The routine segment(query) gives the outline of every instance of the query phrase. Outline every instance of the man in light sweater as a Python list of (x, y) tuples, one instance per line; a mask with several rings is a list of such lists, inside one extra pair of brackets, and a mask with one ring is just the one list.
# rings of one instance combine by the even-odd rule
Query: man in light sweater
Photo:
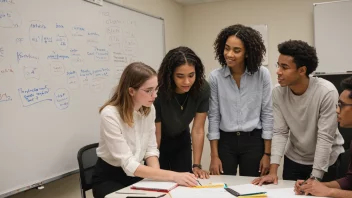
[(305, 42), (297, 40), (289, 40), (278, 45), (278, 49), (280, 53), (278, 60), (277, 67), (278, 83), (281, 85), (275, 87), (272, 94), (273, 100), (274, 125), (272, 142), (270, 171), (268, 175), (256, 179), (251, 183), (261, 185), (264, 183), (272, 183), (277, 184), (278, 180), (277, 171), (282, 157), (284, 156), (283, 180), (291, 180), (306, 179), (310, 177), (319, 180), (330, 181), (336, 179), (338, 168), (340, 154), (344, 152), (343, 145), (344, 141), (337, 128), (337, 120), (335, 110), (338, 103), (338, 92), (334, 85), (328, 81), (321, 78), (309, 76), (318, 67), (318, 59), (316, 53), (315, 48), (310, 46)]

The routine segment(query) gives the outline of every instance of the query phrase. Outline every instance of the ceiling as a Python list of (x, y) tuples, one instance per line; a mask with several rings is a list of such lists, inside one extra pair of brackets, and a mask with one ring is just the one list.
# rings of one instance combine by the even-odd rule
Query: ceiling
[(203, 3), (214, 2), (221, 1), (225, 1), (223, 0), (174, 0), (174, 1), (183, 5), (189, 5)]

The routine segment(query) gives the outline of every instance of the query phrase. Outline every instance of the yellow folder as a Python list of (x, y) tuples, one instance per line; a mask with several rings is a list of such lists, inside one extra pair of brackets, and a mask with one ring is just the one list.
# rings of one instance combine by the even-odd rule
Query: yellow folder
[(211, 184), (212, 183), (208, 184), (205, 185), (192, 187), (193, 188), (224, 188), (224, 184), (219, 183)]

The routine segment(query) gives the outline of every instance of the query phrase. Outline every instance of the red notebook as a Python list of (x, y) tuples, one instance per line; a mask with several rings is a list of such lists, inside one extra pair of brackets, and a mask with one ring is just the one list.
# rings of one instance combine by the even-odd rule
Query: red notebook
[(132, 185), (131, 189), (142, 190), (152, 191), (163, 192), (168, 192), (177, 187), (178, 185), (177, 183), (173, 182), (154, 181), (151, 180), (143, 180), (141, 181), (136, 183)]

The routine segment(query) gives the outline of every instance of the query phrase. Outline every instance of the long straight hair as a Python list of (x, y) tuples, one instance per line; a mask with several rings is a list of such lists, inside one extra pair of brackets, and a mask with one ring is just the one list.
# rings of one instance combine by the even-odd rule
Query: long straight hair
[[(99, 110), (100, 113), (107, 105), (111, 105), (116, 107), (123, 121), (132, 127), (134, 122), (133, 118), (134, 104), (133, 99), (129, 92), (129, 88), (133, 88), (133, 89), (137, 90), (148, 80), (152, 77), (157, 75), (155, 70), (151, 67), (141, 62), (135, 62), (128, 65), (124, 70), (121, 76), (119, 83), (112, 96)], [(150, 107), (142, 106), (139, 110), (140, 114), (147, 116), (150, 112)]]

